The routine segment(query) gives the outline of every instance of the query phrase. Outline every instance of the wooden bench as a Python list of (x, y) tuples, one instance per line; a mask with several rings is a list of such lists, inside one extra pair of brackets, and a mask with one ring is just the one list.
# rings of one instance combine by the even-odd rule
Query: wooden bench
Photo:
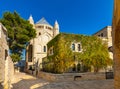
[(79, 75), (80, 76), (76, 75), (78, 76), (74, 76), (74, 81), (78, 78), (79, 78), (83, 77)]

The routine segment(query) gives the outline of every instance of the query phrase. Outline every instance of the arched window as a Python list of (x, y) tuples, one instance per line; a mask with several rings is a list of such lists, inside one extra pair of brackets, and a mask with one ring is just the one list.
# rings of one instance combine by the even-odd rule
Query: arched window
[(72, 50), (75, 51), (75, 44), (72, 44)]
[(46, 52), (46, 46), (44, 46), (43, 51)]

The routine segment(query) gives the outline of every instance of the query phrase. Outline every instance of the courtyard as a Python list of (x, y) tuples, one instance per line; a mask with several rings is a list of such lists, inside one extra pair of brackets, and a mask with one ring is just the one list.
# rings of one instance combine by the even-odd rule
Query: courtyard
[(11, 89), (114, 89), (113, 86), (114, 88), (113, 83), (113, 79), (101, 80), (90, 80), (86, 81), (86, 80), (81, 81), (79, 80), (75, 81), (61, 82), (51, 82), (38, 78), (37, 78), (34, 76), (28, 75), (30, 74), (22, 73), (16, 73), (12, 82), (13, 88)]

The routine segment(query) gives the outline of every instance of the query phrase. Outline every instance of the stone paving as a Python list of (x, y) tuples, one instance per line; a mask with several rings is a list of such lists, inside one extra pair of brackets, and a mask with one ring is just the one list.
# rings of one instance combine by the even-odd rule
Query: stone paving
[(27, 74), (23, 73), (16, 73), (13, 81), (12, 82), (13, 88), (11, 89), (114, 89), (113, 86), (113, 81), (112, 79), (104, 80), (94, 80), (82, 81), (78, 80), (76, 81), (60, 82), (49, 82), (45, 80), (37, 78)]

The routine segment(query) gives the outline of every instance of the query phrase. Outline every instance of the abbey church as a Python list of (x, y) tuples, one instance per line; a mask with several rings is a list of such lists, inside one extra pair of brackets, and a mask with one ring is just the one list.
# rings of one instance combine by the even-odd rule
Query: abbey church
[[(44, 63), (46, 63), (49, 61), (45, 62), (44, 62), (47, 56), (48, 58), (48, 56), (50, 55), (48, 54), (53, 55), (55, 50), (56, 49), (58, 48), (54, 48), (55, 43), (54, 46), (53, 44), (51, 48), (47, 47), (48, 42), (50, 42), (54, 39), (52, 38), (56, 38), (56, 37), (59, 33), (59, 25), (57, 21), (55, 21), (54, 26), (50, 25), (46, 20), (45, 18), (40, 19), (38, 22), (34, 23), (33, 17), (31, 16), (29, 17), (29, 21), (33, 26), (33, 27), (36, 31), (36, 37), (34, 39), (30, 40), (29, 44), (27, 44), (26, 53), (26, 69), (25, 67), (26, 72), (30, 70), (34, 71), (34, 69), (36, 74), (38, 73), (35, 71), (40, 71), (38, 70), (43, 69)], [(112, 37), (111, 32), (112, 34), (112, 27), (110, 26), (108, 26), (99, 31), (92, 35), (97, 36), (102, 39), (103, 42), (107, 42), (108, 47), (109, 51), (109, 55), (112, 60), (113, 58), (113, 54), (110, 50), (112, 46)], [(81, 51), (83, 44), (82, 46), (81, 42), (79, 42), (75, 43), (76, 46), (74, 48), (75, 50), (79, 50), (76, 52), (83, 52)], [(111, 70), (112, 70), (112, 66), (110, 66), (106, 69)], [(75, 40), (78, 40), (75, 38), (73, 42), (73, 44)], [(67, 45), (68, 46), (72, 47), (73, 46)], [(67, 49), (62, 49), (65, 50)], [(72, 52), (74, 52), (73, 50)], [(74, 35), (75, 37), (75, 34)]]
[(27, 68), (28, 70), (31, 66), (32, 68), (32, 65), (37, 65), (38, 67), (41, 62), (42, 64), (42, 58), (46, 57), (47, 55), (47, 43), (51, 40), (57, 35), (59, 34), (59, 25), (57, 21), (56, 20), (54, 26), (52, 26), (47, 22), (45, 18), (40, 19), (38, 22), (34, 23), (33, 17), (31, 15), (29, 18), (29, 21), (33, 26), (36, 31), (36, 38), (32, 39), (28, 45), (27, 47), (26, 54), (26, 58)]

